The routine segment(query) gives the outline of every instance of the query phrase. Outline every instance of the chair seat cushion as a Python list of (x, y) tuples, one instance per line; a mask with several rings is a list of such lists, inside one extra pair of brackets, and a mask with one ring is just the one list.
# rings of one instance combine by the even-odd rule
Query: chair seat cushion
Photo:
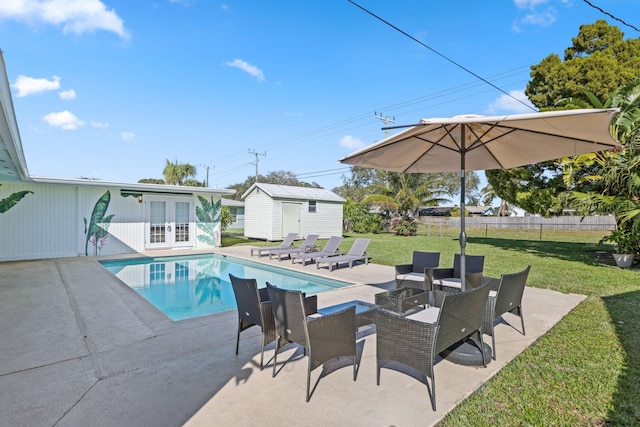
[(446, 278), (444, 279), (436, 279), (433, 281), (434, 285), (451, 287), (460, 289), (461, 287), (461, 279), (459, 278)]
[(440, 308), (436, 307), (429, 307), (424, 310), (422, 310), (413, 314), (406, 316), (406, 318), (426, 323), (435, 324), (437, 323), (440, 310)]
[(410, 273), (402, 274), (398, 274), (396, 277), (397, 280), (409, 280), (413, 281), (422, 282), (426, 279), (424, 273), (420, 273), (412, 272)]

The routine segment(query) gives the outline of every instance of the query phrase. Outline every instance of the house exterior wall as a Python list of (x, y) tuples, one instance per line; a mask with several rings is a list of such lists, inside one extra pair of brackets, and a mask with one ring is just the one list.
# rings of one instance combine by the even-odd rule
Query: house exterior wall
[[(39, 183), (29, 182), (0, 182), (0, 200), (8, 199), (10, 195), (23, 191), (31, 191), (0, 216), (0, 261), (78, 256), (89, 256), (141, 252), (147, 249), (147, 223), (148, 195), (143, 194), (141, 203), (136, 196), (123, 196), (119, 187), (109, 187)], [(200, 220), (195, 208), (204, 209), (196, 192), (191, 195), (176, 195), (154, 194), (153, 197), (170, 201), (187, 200), (192, 202), (188, 228), (193, 237), (186, 247), (205, 248), (220, 245), (220, 224)], [(220, 200), (220, 195), (201, 194), (209, 205)], [(98, 230), (98, 234), (91, 234), (92, 215), (95, 210), (93, 230)]]
[(245, 226), (245, 222), (244, 207), (229, 207), (230, 212), (235, 219), (235, 220), (231, 222), (227, 228), (230, 229), (243, 229)]

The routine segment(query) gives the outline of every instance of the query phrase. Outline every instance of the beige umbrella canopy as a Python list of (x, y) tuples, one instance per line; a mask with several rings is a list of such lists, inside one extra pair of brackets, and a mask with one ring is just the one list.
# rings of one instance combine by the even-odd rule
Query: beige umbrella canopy
[[(460, 204), (461, 212), (465, 211), (464, 201), (465, 197), (464, 178), (466, 170), (504, 169), (586, 153), (621, 148), (608, 131), (617, 109), (581, 109), (501, 116), (488, 116), (466, 115), (444, 118), (423, 119), (416, 125), (353, 153), (341, 159), (340, 163), (404, 173), (428, 173), (461, 171), (461, 187)], [(466, 238), (463, 214), (461, 218), (460, 244), (461, 248), (461, 278), (465, 290), (465, 267), (464, 254)]]

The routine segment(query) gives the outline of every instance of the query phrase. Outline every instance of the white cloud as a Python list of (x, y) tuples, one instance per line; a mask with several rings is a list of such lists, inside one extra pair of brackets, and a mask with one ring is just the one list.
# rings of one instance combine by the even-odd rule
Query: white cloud
[(364, 147), (365, 145), (361, 140), (350, 135), (345, 135), (347, 136), (342, 137), (339, 142), (340, 146), (354, 150)]
[(59, 94), (60, 98), (64, 100), (68, 100), (76, 98), (76, 94), (75, 90), (71, 89), (70, 90), (64, 91), (60, 91)]
[[(548, 4), (550, 0), (514, 0), (514, 4), (518, 9), (529, 11), (512, 24), (512, 30), (518, 34), (522, 29), (522, 26), (530, 26), (547, 27), (556, 22), (558, 13), (554, 7), (550, 6), (542, 6)], [(571, 1), (569, 0), (561, 0), (561, 4), (570, 5)]]
[(56, 76), (53, 76), (49, 79), (40, 78), (40, 79), (19, 75), (11, 86), (18, 91), (15, 97), (22, 97), (41, 93), (45, 91), (56, 90), (60, 88), (60, 77)]
[(50, 113), (44, 116), (43, 119), (46, 123), (53, 127), (57, 127), (63, 130), (75, 130), (80, 127), (84, 126), (84, 122), (79, 119), (74, 114), (70, 112), (65, 110), (65, 111), (54, 113)]
[(231, 67), (236, 67), (244, 71), (253, 77), (255, 77), (258, 81), (262, 82), (266, 81), (263, 73), (260, 69), (255, 66), (248, 63), (240, 59), (234, 59), (233, 61), (227, 62), (224, 64)]
[[(494, 102), (490, 104), (487, 110), (488, 114), (511, 113), (529, 113), (537, 111), (527, 98), (523, 90), (514, 90), (509, 92), (510, 97), (504, 94), (497, 98)], [(516, 100), (522, 101), (520, 103)], [(532, 108), (528, 108), (527, 105), (531, 107)], [(523, 103), (527, 104), (523, 105)]]
[(90, 122), (92, 127), (100, 129), (106, 129), (110, 126), (109, 125), (108, 123), (104, 123), (93, 121)]
[(547, 3), (550, 0), (514, 0), (514, 4), (520, 9), (533, 9), (537, 7), (539, 5)]
[(99, 0), (3, 0), (0, 4), (0, 20), (13, 20), (30, 24), (43, 23), (62, 27), (64, 33), (72, 33), (80, 35), (86, 32), (101, 30), (112, 32), (125, 39), (129, 37), (129, 33), (125, 28), (122, 20), (113, 9), (109, 9)]
[(557, 13), (553, 8), (549, 8), (546, 12), (535, 14), (527, 14), (521, 21), (522, 24), (538, 26), (542, 26), (544, 27), (549, 26), (555, 22)]
[(136, 138), (136, 134), (132, 132), (124, 131), (120, 133), (122, 134), (121, 135), (122, 139), (126, 141), (130, 141)]

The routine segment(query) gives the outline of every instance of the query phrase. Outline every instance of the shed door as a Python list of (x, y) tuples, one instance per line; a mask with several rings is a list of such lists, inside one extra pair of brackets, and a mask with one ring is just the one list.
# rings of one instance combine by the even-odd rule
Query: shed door
[(282, 233), (281, 237), (283, 238), (289, 233), (294, 232), (300, 234), (300, 226), (301, 204), (297, 203), (288, 203), (282, 202)]

